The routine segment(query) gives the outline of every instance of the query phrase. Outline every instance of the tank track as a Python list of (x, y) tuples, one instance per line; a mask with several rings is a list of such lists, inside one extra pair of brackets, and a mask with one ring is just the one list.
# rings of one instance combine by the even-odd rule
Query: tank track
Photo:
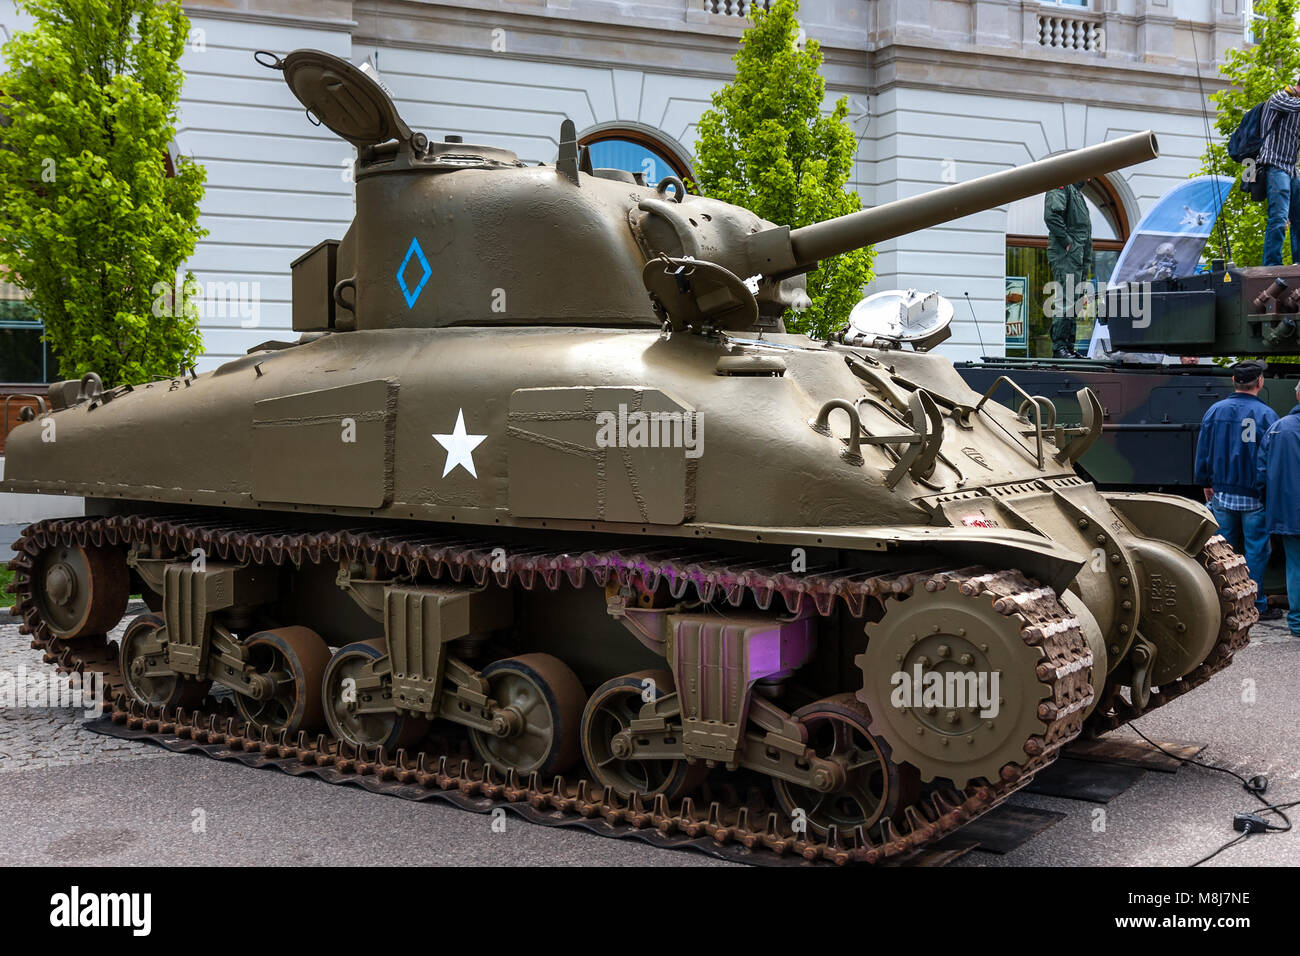
[[(1078, 625), (1051, 592), (1016, 571), (961, 570), (886, 574), (829, 569), (796, 575), (776, 566), (739, 563), (723, 554), (702, 554), (674, 548), (573, 553), (538, 551), (508, 552), (504, 571), (492, 545), (473, 540), (369, 529), (332, 532), (304, 532), (271, 525), (214, 521), (205, 515), (53, 519), (33, 524), (15, 544), (12, 615), (22, 618), (21, 632), (62, 672), (102, 671), (112, 719), (170, 746), (165, 736), (186, 738), (200, 750), (261, 754), (287, 773), (313, 773), (331, 782), (389, 781), (507, 804), (525, 804), (545, 813), (659, 832), (656, 845), (689, 845), (706, 836), (718, 844), (836, 864), (897, 862), (940, 839), (993, 808), (1026, 784), (1083, 730), (1083, 712), (1091, 701), (1090, 656)], [(124, 547), (149, 543), (184, 555), (199, 547), (222, 560), (273, 564), (357, 560), (398, 572), (427, 574), (436, 580), (557, 589), (564, 580), (579, 588), (590, 578), (601, 587), (611, 582), (654, 590), (664, 581), (675, 600), (691, 590), (705, 604), (721, 598), (734, 607), (748, 598), (768, 610), (778, 596), (788, 612), (797, 614), (810, 602), (823, 617), (841, 600), (851, 615), (861, 618), (869, 598), (956, 586), (970, 596), (991, 595), (996, 612), (1021, 618), (1024, 642), (1045, 651), (1037, 671), (1045, 687), (1038, 711), (1046, 730), (1026, 740), (1024, 764), (1006, 764), (998, 781), (975, 781), (962, 790), (937, 788), (905, 810), (901, 822), (883, 821), (878, 841), (861, 828), (818, 840), (791, 833), (777, 811), (735, 798), (695, 803), (689, 796), (673, 807), (661, 794), (649, 807), (634, 794), (628, 801), (585, 779), (504, 776), (457, 752), (360, 750), (327, 735), (274, 735), (246, 724), (211, 697), (193, 712), (157, 713), (127, 700), (115, 643), (100, 633), (67, 640), (51, 635), (37, 611), (30, 572), (43, 549), (60, 544)]]
[(1230, 665), (1234, 655), (1248, 645), (1250, 628), (1259, 620), (1255, 604), (1257, 586), (1250, 576), (1245, 558), (1234, 551), (1221, 535), (1216, 535), (1207, 542), (1201, 561), (1213, 579), (1223, 613), (1220, 631), (1215, 645), (1207, 659), (1178, 681), (1152, 690), (1147, 707), (1140, 707), (1116, 693), (1101, 702), (1086, 722), (1085, 732), (1087, 736), (1097, 737), (1116, 729), (1164, 705), (1196, 688)]

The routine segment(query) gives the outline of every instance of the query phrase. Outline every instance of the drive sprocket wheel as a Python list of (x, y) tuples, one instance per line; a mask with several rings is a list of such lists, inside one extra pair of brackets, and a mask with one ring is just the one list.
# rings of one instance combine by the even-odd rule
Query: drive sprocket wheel
[(872, 716), (870, 731), (891, 745), (893, 760), (914, 766), (925, 783), (945, 778), (961, 789), (978, 777), (996, 783), (1009, 763), (1018, 767), (1027, 761), (1026, 743), (1033, 737), (1041, 741), (1048, 725), (1040, 716), (1040, 703), (1052, 701), (1052, 684), (1039, 676), (1038, 666), (1045, 656), (1043, 648), (1026, 643), (1025, 618), (1010, 608), (995, 609), (996, 594), (936, 575), (905, 598), (886, 597), (884, 617), (866, 627), (868, 642), (865, 652), (854, 658), (865, 683), (855, 696), (866, 704)]

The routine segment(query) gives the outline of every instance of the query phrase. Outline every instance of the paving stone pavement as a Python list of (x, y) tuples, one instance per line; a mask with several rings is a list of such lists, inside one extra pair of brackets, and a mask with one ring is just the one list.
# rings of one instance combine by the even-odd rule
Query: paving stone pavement
[[(155, 759), (164, 755), (159, 748), (139, 743), (108, 738), (86, 731), (81, 724), (93, 715), (78, 707), (33, 707), (11, 706), (6, 694), (5, 674), (11, 680), (40, 680), (50, 687), (63, 688), (67, 677), (58, 678), (53, 665), (44, 664), (39, 653), (31, 648), (29, 638), (19, 634), (17, 621), (0, 608), (0, 687), (0, 774), (124, 760)], [(142, 603), (129, 604), (126, 617), (111, 636), (117, 639), (132, 618), (145, 610)]]
[(1291, 635), (1284, 615), (1282, 619), (1258, 622), (1251, 630), (1251, 644), (1283, 644), (1295, 641), (1300, 645), (1300, 639)]

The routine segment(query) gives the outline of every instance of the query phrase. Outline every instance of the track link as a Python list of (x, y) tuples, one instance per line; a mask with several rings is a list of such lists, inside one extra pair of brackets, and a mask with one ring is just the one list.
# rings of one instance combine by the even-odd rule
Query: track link
[[(658, 845), (687, 845), (699, 839), (818, 862), (878, 864), (902, 860), (987, 812), (1023, 786), (1082, 730), (1082, 715), (1091, 699), (1091, 657), (1078, 625), (1052, 593), (1016, 571), (967, 570), (887, 574), (828, 568), (797, 575), (775, 565), (741, 564), (723, 554), (701, 554), (677, 549), (564, 552), (528, 550), (507, 553), (504, 570), (495, 547), (480, 541), (368, 529), (336, 532), (301, 532), (270, 525), (218, 522), (202, 515), (52, 519), (29, 526), (15, 546), (14, 614), (45, 659), (65, 672), (101, 671), (113, 706), (111, 719), (169, 746), (179, 737), (215, 757), (228, 753), (261, 754), (289, 773), (329, 768), (329, 782), (346, 782), (356, 776), (469, 796), (638, 829), (654, 828)], [(648, 806), (635, 793), (628, 801), (586, 779), (500, 776), (477, 760), (456, 752), (360, 750), (326, 735), (276, 736), (246, 724), (211, 698), (193, 712), (157, 713), (127, 700), (115, 645), (102, 633), (64, 640), (49, 633), (36, 608), (30, 572), (43, 549), (60, 544), (125, 547), (147, 543), (181, 555), (198, 548), (221, 560), (274, 564), (355, 560), (393, 572), (482, 585), (558, 588), (565, 581), (577, 589), (589, 580), (655, 590), (664, 583), (675, 600), (693, 593), (704, 604), (724, 601), (735, 608), (748, 599), (766, 611), (779, 598), (788, 613), (799, 614), (810, 602), (820, 616), (830, 615), (838, 602), (860, 619), (869, 600), (955, 586), (972, 597), (988, 597), (998, 613), (1019, 617), (1025, 644), (1044, 650), (1037, 670), (1045, 692), (1037, 710), (1046, 730), (1025, 740), (1025, 762), (1007, 764), (997, 781), (976, 780), (962, 790), (938, 788), (905, 810), (902, 822), (882, 821), (880, 834), (830, 832), (823, 841), (792, 833), (777, 810), (737, 795), (697, 803), (689, 796), (673, 806), (661, 795)]]

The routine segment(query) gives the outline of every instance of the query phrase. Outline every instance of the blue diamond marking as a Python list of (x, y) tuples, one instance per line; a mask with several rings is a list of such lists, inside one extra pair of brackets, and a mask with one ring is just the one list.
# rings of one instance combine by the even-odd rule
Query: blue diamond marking
[[(417, 238), (413, 237), (406, 254), (397, 272), (397, 280), (401, 291), (409, 308), (413, 307), (431, 275), (431, 268), (421, 248)], [(409, 289), (405, 279), (405, 272), (413, 256), (417, 258), (422, 268), (422, 275), (414, 290)]]

